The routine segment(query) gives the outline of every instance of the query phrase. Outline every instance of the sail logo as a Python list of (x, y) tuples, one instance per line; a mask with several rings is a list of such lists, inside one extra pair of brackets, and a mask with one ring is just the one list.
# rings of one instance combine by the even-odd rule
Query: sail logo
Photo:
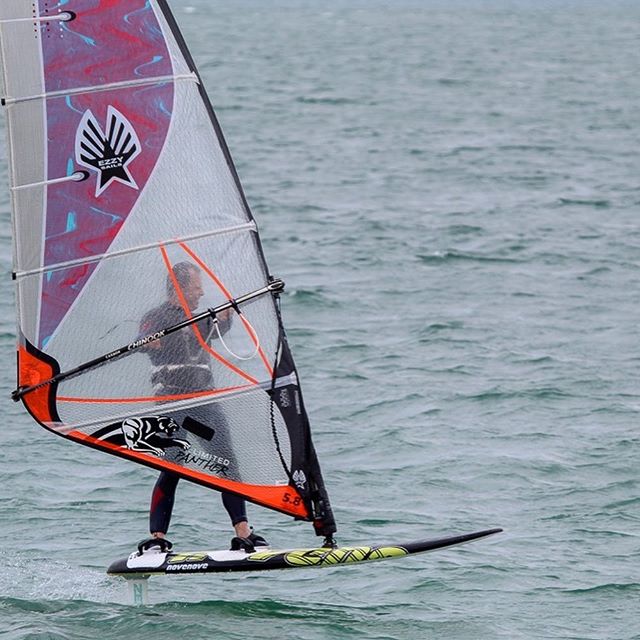
[(76, 133), (75, 148), (76, 161), (82, 166), (98, 173), (98, 177), (96, 189), (96, 198), (114, 182), (119, 182), (137, 190), (139, 189), (127, 166), (142, 152), (142, 146), (132, 125), (126, 117), (114, 107), (109, 105), (107, 111), (107, 119), (105, 131), (90, 110), (85, 111)]
[(305, 485), (307, 480), (305, 475), (302, 470), (297, 470), (292, 474), (292, 478), (296, 486), (301, 490), (305, 490)]
[(285, 388), (280, 391), (280, 403), (283, 408), (287, 408), (291, 406), (288, 390)]
[(110, 424), (92, 433), (91, 437), (97, 440), (121, 447), (128, 450), (153, 455), (162, 459), (168, 456), (172, 459), (176, 457), (176, 453), (166, 449), (176, 448), (181, 452), (191, 448), (191, 443), (181, 438), (174, 437), (180, 428), (179, 424), (172, 418), (168, 416), (145, 416), (143, 417), (130, 417), (121, 422)]

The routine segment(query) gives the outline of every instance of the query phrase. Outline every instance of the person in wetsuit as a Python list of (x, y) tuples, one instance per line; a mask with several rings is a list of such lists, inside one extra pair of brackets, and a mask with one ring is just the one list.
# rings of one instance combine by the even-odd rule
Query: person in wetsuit
[[(170, 401), (177, 396), (213, 388), (213, 377), (210, 365), (210, 357), (191, 326), (149, 343), (145, 349), (153, 365), (152, 382), (155, 396), (162, 402)], [(182, 322), (185, 318), (184, 303), (193, 312), (204, 294), (200, 272), (196, 266), (188, 261), (173, 265), (172, 272), (167, 278), (167, 298), (162, 304), (146, 313), (141, 322), (141, 334), (146, 335)], [(141, 544), (148, 548), (155, 546), (153, 541), (165, 540), (171, 518), (179, 476), (169, 471), (162, 471), (153, 489), (150, 510), (150, 531), (152, 539)], [(231, 493), (222, 492), (222, 502), (230, 518), (236, 534), (231, 543), (231, 549), (247, 549), (268, 544), (263, 537), (253, 533), (248, 521), (245, 500)], [(208, 421), (228, 431), (228, 425), (222, 412), (217, 406), (206, 407)], [(215, 329), (213, 319), (207, 318), (196, 325), (203, 340), (207, 343)], [(219, 332), (223, 334), (230, 328), (233, 313), (230, 309), (217, 314)], [(157, 545), (162, 549), (171, 547), (169, 542)]]

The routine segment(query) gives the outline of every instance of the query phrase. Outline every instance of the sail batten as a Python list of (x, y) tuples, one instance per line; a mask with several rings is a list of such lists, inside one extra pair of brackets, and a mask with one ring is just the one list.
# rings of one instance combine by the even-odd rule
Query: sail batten
[(54, 178), (47, 180), (34, 183), (20, 185), (11, 187), (11, 191), (16, 191), (41, 187), (71, 181), (80, 181), (85, 179), (85, 172), (75, 172), (74, 174), (58, 178)]
[(80, 87), (72, 89), (46, 92), (35, 95), (15, 97), (8, 96), (3, 99), (6, 105), (9, 106), (21, 103), (60, 97), (70, 97), (75, 95), (112, 90), (116, 89), (141, 87), (149, 85), (162, 84), (183, 80), (189, 80), (197, 84), (199, 80), (196, 75), (192, 73), (187, 74), (159, 76), (141, 79)]
[(129, 254), (153, 249), (157, 249), (162, 246), (166, 246), (175, 245), (189, 241), (212, 237), (218, 235), (231, 234), (246, 231), (257, 232), (257, 227), (254, 220), (246, 223), (185, 236), (179, 238), (165, 239), (116, 251), (107, 252), (102, 254), (54, 264), (26, 271), (17, 271), (14, 277), (19, 278), (64, 269), (71, 267), (100, 261)]
[[(219, 400), (238, 397), (253, 391), (258, 387), (264, 391), (283, 388), (292, 385), (298, 385), (297, 376), (293, 373), (287, 376), (281, 377), (273, 381), (262, 381), (257, 385), (247, 384), (225, 389), (215, 389), (207, 391), (185, 394), (185, 399), (164, 400), (163, 409), (175, 411), (193, 409), (207, 405), (214, 396)], [(96, 420), (67, 424), (51, 422), (45, 426), (62, 434), (67, 434), (72, 431), (94, 427), (105, 422), (115, 423), (124, 420), (131, 414), (131, 410), (100, 417)], [(85, 404), (90, 403), (113, 405), (118, 404), (128, 405), (130, 404), (155, 403), (157, 400), (156, 396), (150, 396), (146, 398), (91, 398), (85, 397), (79, 398), (60, 396), (56, 398), (58, 403), (65, 402), (72, 403), (76, 402)]]
[[(335, 525), (311, 437), (300, 385), (280, 317), (279, 296), (283, 284), (270, 276), (255, 223), (218, 122), (189, 51), (165, 0), (122, 0), (95, 4), (95, 0), (71, 0), (52, 8), (46, 0), (4, 0), (0, 5), (0, 34), (9, 147), (18, 313), (18, 388), (15, 395), (40, 425), (73, 441), (143, 465), (171, 471), (204, 486), (233, 493), (290, 516), (312, 521), (318, 535), (332, 535)], [(34, 20), (23, 19), (34, 9)]]
[(0, 25), (14, 23), (30, 23), (34, 24), (42, 22), (68, 21), (71, 16), (68, 12), (64, 12), (57, 15), (44, 17), (40, 16), (36, 17), (32, 16), (31, 17), (13, 18), (5, 19), (0, 21)]

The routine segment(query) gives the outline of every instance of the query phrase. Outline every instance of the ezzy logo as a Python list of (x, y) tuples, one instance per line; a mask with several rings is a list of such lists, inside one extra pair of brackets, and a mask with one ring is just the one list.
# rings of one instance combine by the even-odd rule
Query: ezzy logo
[(121, 425), (121, 429), (126, 447), (130, 450), (154, 454), (159, 457), (165, 457), (165, 450), (170, 447), (179, 447), (187, 451), (191, 446), (188, 441), (172, 437), (180, 427), (172, 418), (164, 416), (151, 416), (149, 417), (135, 417), (124, 420)]
[(75, 149), (76, 161), (81, 165), (98, 173), (98, 177), (96, 189), (96, 198), (108, 188), (114, 180), (135, 189), (139, 189), (127, 166), (142, 152), (142, 146), (133, 127), (126, 117), (110, 104), (107, 111), (106, 134), (90, 109), (85, 112), (76, 133)]

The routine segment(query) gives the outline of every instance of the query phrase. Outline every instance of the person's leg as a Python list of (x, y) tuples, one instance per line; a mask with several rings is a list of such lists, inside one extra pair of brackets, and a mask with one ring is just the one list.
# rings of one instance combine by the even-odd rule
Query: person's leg
[(167, 471), (162, 471), (155, 485), (152, 493), (149, 524), (152, 536), (158, 538), (164, 538), (170, 523), (179, 476)]
[(234, 527), (236, 535), (231, 542), (231, 549), (248, 551), (258, 547), (268, 547), (267, 541), (261, 536), (254, 533), (249, 525), (246, 512), (246, 505), (245, 500), (235, 495), (222, 492), (222, 501)]
[(230, 518), (231, 522), (234, 527), (237, 536), (245, 538), (251, 534), (251, 530), (249, 526), (246, 510), (246, 504), (245, 500), (233, 494), (222, 492), (221, 496), (223, 504)]

